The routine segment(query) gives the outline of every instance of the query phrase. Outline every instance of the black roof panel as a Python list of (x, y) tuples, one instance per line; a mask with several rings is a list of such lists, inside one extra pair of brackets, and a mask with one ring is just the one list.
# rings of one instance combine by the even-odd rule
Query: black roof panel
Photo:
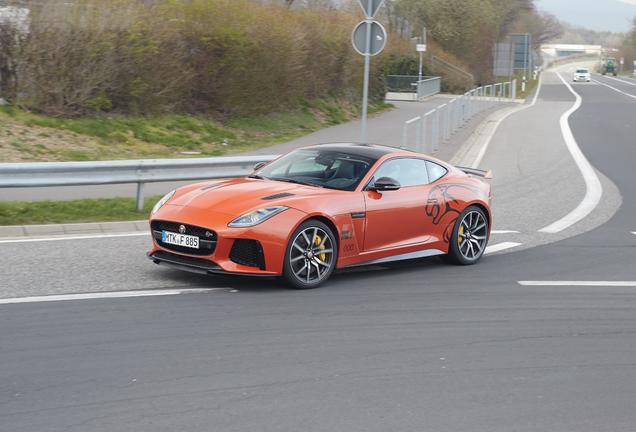
[(304, 148), (309, 149), (321, 149), (328, 150), (366, 157), (367, 158), (378, 159), (386, 155), (394, 152), (403, 151), (402, 149), (372, 144), (339, 143), (331, 143), (327, 144), (320, 144)]

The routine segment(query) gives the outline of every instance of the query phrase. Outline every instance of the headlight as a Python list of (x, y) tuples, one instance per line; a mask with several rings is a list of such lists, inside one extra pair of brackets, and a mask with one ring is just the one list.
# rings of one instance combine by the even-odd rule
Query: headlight
[(151, 214), (155, 213), (175, 194), (176, 190), (173, 190), (167, 194), (156, 203), (152, 210)]
[(273, 206), (254, 211), (243, 215), (235, 219), (227, 225), (230, 227), (249, 227), (257, 225), (282, 212), (288, 209), (288, 207), (282, 206)]

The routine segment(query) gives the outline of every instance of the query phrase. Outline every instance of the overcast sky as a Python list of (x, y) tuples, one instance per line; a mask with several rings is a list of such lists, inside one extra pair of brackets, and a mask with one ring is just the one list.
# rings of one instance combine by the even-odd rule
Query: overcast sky
[(632, 18), (636, 16), (636, 0), (534, 0), (539, 8), (555, 15), (562, 20), (574, 24), (601, 31), (628, 31), (631, 27)]

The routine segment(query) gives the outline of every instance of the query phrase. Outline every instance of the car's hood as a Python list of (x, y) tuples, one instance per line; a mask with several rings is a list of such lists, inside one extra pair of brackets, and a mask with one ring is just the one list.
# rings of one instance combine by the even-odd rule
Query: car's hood
[(269, 206), (282, 205), (293, 207), (293, 202), (299, 198), (325, 194), (328, 190), (319, 188), (277, 181), (245, 178), (224, 180), (198, 184), (194, 187), (190, 186), (177, 191), (174, 198), (169, 201), (167, 205), (181, 206), (207, 210), (237, 216), (253, 210)]

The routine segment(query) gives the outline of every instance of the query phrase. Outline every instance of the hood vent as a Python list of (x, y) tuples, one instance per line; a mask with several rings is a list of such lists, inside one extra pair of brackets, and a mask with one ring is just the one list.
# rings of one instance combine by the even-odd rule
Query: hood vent
[(286, 197), (293, 196), (294, 196), (294, 194), (285, 192), (286, 193), (280, 193), (268, 196), (262, 198), (262, 200), (272, 200)]

